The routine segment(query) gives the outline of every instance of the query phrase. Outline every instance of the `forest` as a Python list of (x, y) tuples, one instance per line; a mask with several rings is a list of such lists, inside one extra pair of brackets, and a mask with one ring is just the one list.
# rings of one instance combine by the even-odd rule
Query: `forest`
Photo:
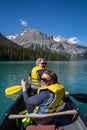
[(40, 57), (46, 58), (46, 60), (53, 61), (51, 60), (56, 61), (67, 61), (69, 60), (69, 56), (65, 55), (61, 53), (54, 52), (42, 50), (41, 49), (35, 50), (30, 48), (26, 48), (15, 46), (7, 46), (3, 44), (0, 44), (0, 61), (24, 61), (31, 60), (35, 60)]

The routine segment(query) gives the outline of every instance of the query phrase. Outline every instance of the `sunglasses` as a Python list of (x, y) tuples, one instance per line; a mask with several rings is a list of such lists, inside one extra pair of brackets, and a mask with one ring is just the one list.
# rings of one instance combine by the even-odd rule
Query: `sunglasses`
[(46, 64), (44, 65), (48, 64), (46, 62), (43, 62), (39, 64)]
[(40, 79), (44, 81), (42, 82), (49, 82), (50, 80), (45, 79), (47, 78), (42, 78)]

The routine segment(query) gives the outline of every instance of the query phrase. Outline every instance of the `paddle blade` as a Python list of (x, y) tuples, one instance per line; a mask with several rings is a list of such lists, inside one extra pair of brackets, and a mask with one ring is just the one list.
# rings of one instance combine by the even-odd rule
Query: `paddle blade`
[(19, 85), (16, 85), (12, 86), (8, 88), (5, 89), (5, 94), (7, 95), (11, 95), (21, 90), (22, 87)]
[(77, 100), (78, 101), (85, 103), (87, 103), (87, 94), (82, 93), (79, 93), (75, 94), (70, 94), (70, 96), (71, 96)]

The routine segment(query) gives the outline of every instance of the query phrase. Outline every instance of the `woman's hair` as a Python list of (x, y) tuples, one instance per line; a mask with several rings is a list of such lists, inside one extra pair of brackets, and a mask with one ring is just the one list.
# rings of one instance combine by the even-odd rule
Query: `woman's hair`
[(46, 73), (45, 74), (49, 75), (50, 79), (53, 84), (58, 83), (58, 78), (55, 72), (54, 71), (46, 70), (42, 73)]

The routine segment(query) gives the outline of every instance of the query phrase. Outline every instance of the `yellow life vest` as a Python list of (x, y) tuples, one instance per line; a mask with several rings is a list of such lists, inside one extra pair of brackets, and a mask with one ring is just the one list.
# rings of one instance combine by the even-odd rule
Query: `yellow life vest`
[(55, 112), (58, 106), (62, 100), (64, 96), (64, 86), (61, 84), (55, 83), (57, 84), (55, 84), (48, 86), (44, 87), (46, 86), (43, 86), (38, 89), (38, 93), (41, 91), (49, 89), (47, 90), (51, 91), (54, 95), (54, 97), (50, 103), (48, 99), (48, 103), (42, 105), (42, 104), (38, 106), (35, 107), (35, 112), (39, 113), (39, 110), (42, 111), (41, 109), (42, 109), (45, 111), (41, 113), (43, 114), (44, 113), (50, 113)]
[(39, 66), (37, 66), (33, 68), (31, 72), (31, 82), (34, 83), (38, 83), (40, 79), (39, 74), (38, 70), (39, 71), (44, 71), (46, 69)]

